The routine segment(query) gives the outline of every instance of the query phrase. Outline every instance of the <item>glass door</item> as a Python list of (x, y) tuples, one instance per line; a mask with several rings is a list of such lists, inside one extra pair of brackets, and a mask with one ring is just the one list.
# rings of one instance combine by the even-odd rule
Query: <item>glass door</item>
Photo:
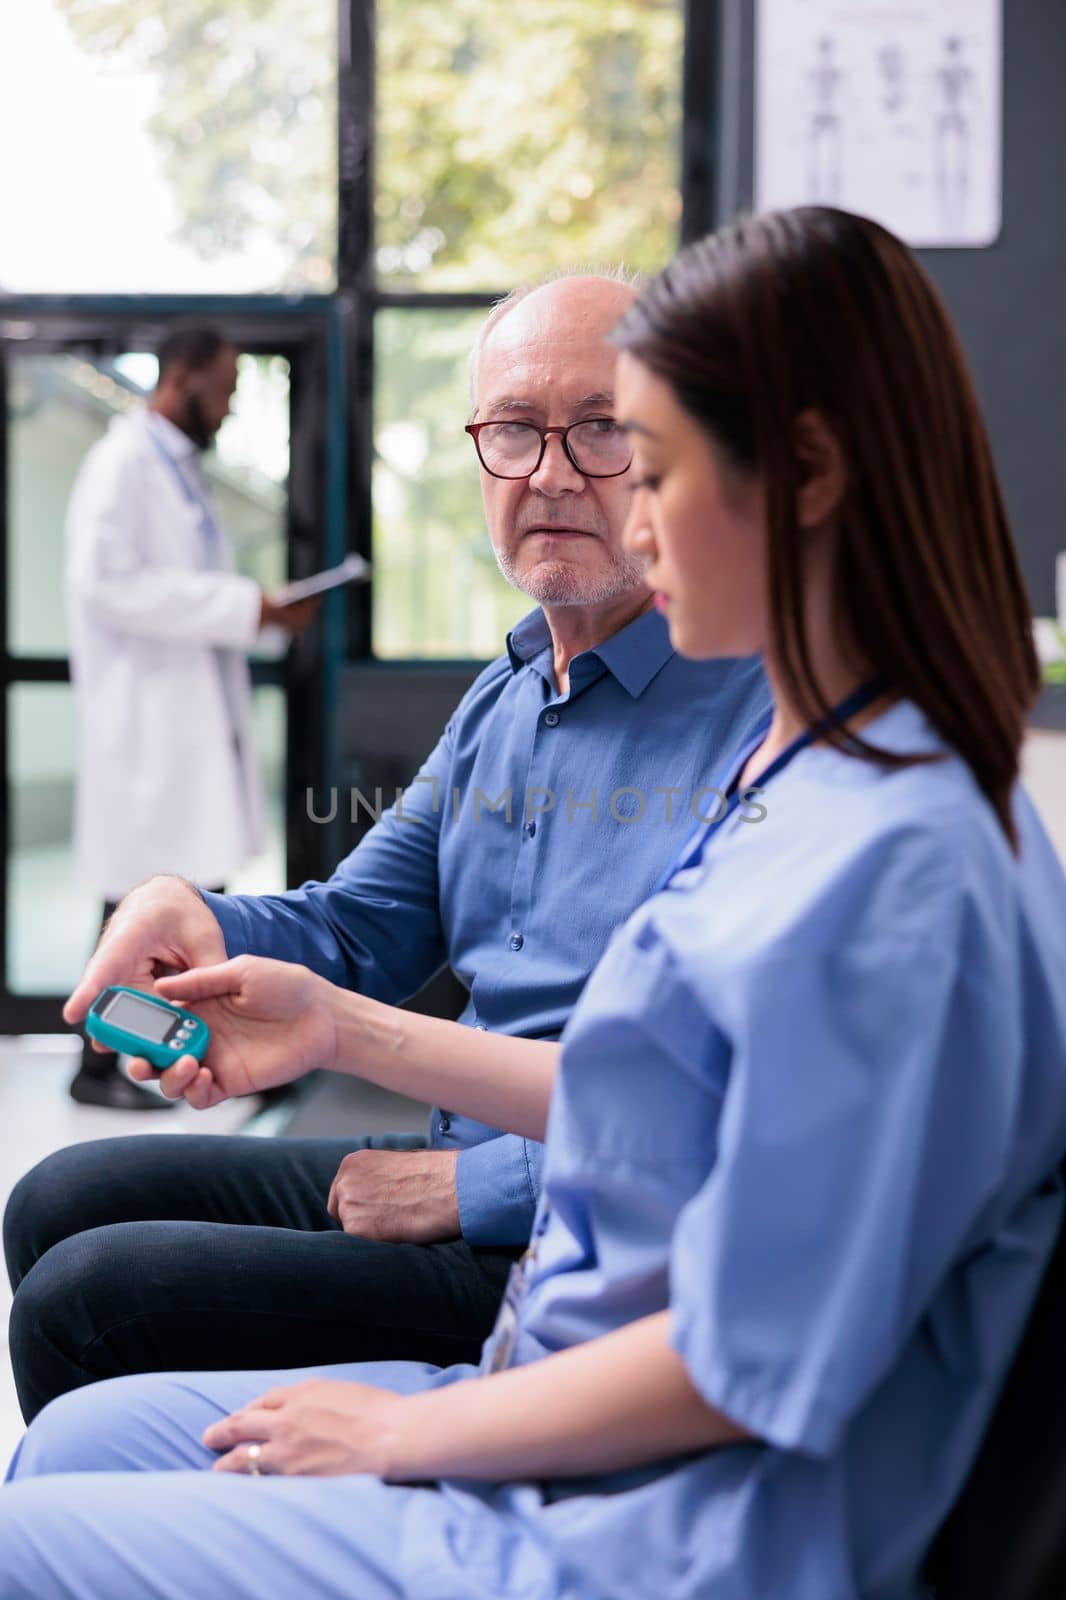
[[(63, 529), (67, 502), (80, 462), (115, 420), (143, 406), (157, 375), (152, 349), (162, 331), (99, 323), (76, 330), (21, 324), (2, 343), (4, 437), (0, 455), (0, 537), (4, 598), (0, 632), (0, 747), (4, 832), (0, 872), (0, 1033), (50, 1030), (60, 1025), (59, 1010), (96, 939), (100, 904), (74, 877), (72, 832), (76, 732), (63, 593)], [(322, 457), (324, 336), (318, 328), (234, 328), (227, 317), (226, 328), (242, 351), (232, 410), (204, 464), (240, 570), (268, 589), (324, 561), (314, 463)], [(226, 885), (233, 890), (271, 892), (315, 869), (312, 840), (302, 840), (295, 797), (317, 779), (325, 730), (312, 710), (318, 699), (318, 639), (309, 635), (282, 657), (257, 649), (252, 655), (254, 719), (266, 806), (266, 848)]]

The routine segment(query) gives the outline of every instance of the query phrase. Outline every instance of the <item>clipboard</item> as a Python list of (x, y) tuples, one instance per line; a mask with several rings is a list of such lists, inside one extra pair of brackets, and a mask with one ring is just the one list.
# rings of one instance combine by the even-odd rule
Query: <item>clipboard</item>
[(371, 573), (371, 565), (359, 554), (350, 552), (341, 563), (300, 580), (292, 581), (270, 592), (269, 599), (275, 606), (285, 606), (314, 596), (351, 582), (366, 581)]

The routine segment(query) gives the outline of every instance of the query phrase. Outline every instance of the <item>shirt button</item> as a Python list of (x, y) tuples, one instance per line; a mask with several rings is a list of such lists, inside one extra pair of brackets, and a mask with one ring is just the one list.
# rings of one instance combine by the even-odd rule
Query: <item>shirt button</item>
[(524, 942), (523, 935), (519, 932), (515, 932), (510, 935), (509, 944), (512, 951), (518, 951), (522, 949)]
[(557, 725), (560, 719), (557, 711), (550, 710), (545, 713), (544, 721), (547, 726), (553, 727)]
[(475, 1025), (475, 1029), (478, 1031), (487, 1031), (487, 1025), (482, 1022), (477, 1022)]
[(533, 838), (536, 832), (536, 822), (533, 820), (528, 820), (524, 826), (524, 831), (528, 837)]
[(446, 1113), (439, 1118), (438, 1131), (442, 1134), (446, 1134), (450, 1131), (451, 1125), (451, 1118)]

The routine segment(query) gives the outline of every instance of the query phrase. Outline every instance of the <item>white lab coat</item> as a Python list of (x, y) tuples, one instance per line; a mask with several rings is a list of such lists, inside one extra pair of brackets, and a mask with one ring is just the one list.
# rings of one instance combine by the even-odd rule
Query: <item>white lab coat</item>
[[(152, 441), (151, 427), (173, 457), (194, 456), (194, 445), (174, 426), (136, 415), (117, 419), (89, 453), (79, 472), (68, 508), (66, 588), (78, 731), (75, 851), (78, 880), (113, 901), (151, 873), (175, 872), (203, 885), (220, 884), (262, 846), (261, 786), (251, 724), (250, 675), (243, 653), (257, 637), (261, 596), (257, 583), (232, 571), (232, 554), (223, 543), (219, 570), (208, 570), (201, 519)], [(236, 719), (241, 755), (233, 738)], [(197, 470), (183, 459), (182, 471)]]

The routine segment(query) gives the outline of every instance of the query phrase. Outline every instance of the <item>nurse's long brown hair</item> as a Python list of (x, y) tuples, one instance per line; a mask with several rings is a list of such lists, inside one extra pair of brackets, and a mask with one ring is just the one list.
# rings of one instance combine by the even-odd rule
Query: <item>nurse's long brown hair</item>
[(831, 719), (827, 738), (850, 753), (891, 766), (901, 761), (832, 725), (831, 708), (813, 674), (802, 609), (804, 544), (796, 518), (799, 475), (793, 440), (793, 422), (803, 410), (817, 410), (838, 438), (847, 468), (835, 581), (835, 608), (850, 643), (903, 694), (918, 704), (947, 743), (968, 763), (1012, 844), (1016, 843), (1008, 798), (1017, 773), (1026, 713), (1040, 684), (1028, 605), (982, 418), (960, 346), (936, 289), (908, 248), (878, 224), (833, 208), (808, 207), (746, 219), (689, 246), (646, 288), (616, 330), (614, 341), (670, 384), (679, 402), (705, 427), (731, 464), (762, 475), (766, 498), (772, 649), (786, 688), (805, 717)]

